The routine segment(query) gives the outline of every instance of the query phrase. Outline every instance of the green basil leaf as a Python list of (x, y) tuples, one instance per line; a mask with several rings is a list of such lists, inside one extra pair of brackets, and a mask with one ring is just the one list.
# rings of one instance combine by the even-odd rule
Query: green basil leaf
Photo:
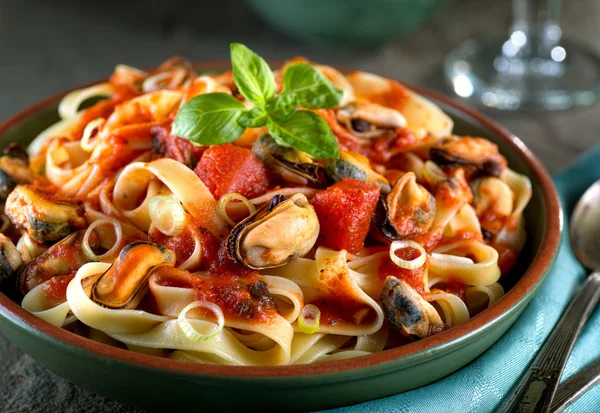
[(273, 73), (265, 60), (240, 43), (231, 43), (231, 58), (234, 81), (240, 92), (246, 99), (255, 103), (265, 104), (267, 100), (275, 94), (276, 86)]
[(282, 94), (273, 99), (267, 103), (266, 109), (270, 117), (271, 117), (278, 122), (284, 122), (291, 118), (291, 116), (295, 113), (297, 106), (297, 96), (294, 94)]
[(244, 127), (250, 128), (254, 128), (264, 126), (267, 122), (267, 113), (262, 105), (257, 105), (251, 109), (246, 111), (240, 116), (238, 120), (238, 124)]
[(301, 110), (295, 112), (291, 118), (284, 122), (278, 122), (270, 117), (267, 123), (270, 133), (279, 144), (296, 148), (318, 158), (339, 158), (339, 151), (337, 142), (325, 120), (318, 115), (309, 111)]
[(238, 119), (246, 109), (244, 105), (232, 96), (225, 93), (211, 93), (200, 95), (185, 103), (180, 109), (173, 123), (173, 134), (182, 137), (203, 145), (208, 145), (232, 142), (243, 134), (244, 128), (238, 124)]
[(289, 66), (285, 72), (283, 82), (284, 83), (283, 94), (295, 94), (298, 98), (298, 104), (303, 107), (310, 109), (329, 108), (333, 108), (339, 105), (342, 99), (343, 92), (335, 87), (324, 75), (313, 66), (302, 63)]

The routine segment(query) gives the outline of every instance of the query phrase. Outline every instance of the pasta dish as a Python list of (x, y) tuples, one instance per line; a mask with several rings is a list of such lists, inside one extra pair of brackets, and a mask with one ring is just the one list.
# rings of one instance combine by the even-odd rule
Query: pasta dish
[(27, 149), (11, 143), (0, 159), (0, 202), (4, 203), (0, 233), (0, 282), (15, 284), (23, 296), (22, 306), (47, 322), (104, 343), (147, 354), (200, 363), (238, 365), (282, 365), (321, 362), (365, 355), (428, 337), (465, 322), (501, 298), (505, 292), (498, 280), (515, 265), (526, 238), (522, 214), (531, 196), (530, 179), (511, 170), (495, 144), (480, 137), (453, 135), (453, 122), (438, 106), (396, 81), (365, 72), (346, 73), (296, 57), (275, 71), (243, 45), (233, 44), (232, 71), (199, 75), (184, 58), (171, 58), (150, 73), (119, 64), (108, 81), (67, 94), (57, 107), (61, 120), (41, 133)]

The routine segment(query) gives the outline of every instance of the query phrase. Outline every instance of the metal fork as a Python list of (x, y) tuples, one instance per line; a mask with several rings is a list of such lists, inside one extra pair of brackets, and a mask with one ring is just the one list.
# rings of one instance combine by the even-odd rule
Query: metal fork
[(581, 371), (559, 386), (551, 405), (550, 412), (555, 413), (560, 413), (568, 407), (594, 386), (600, 382), (600, 359), (585, 368)]

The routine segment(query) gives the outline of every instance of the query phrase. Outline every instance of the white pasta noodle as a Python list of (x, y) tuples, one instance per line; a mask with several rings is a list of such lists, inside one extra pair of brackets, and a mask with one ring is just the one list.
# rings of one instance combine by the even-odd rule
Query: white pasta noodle
[(290, 302), (291, 305), (286, 312), (281, 314), (289, 323), (296, 321), (304, 304), (303, 292), (299, 286), (286, 278), (273, 276), (263, 275), (262, 278), (268, 285), (271, 293), (275, 298), (279, 297), (283, 297)]
[(71, 118), (64, 119), (50, 126), (39, 134), (28, 146), (27, 151), (30, 155), (34, 155), (38, 154), (51, 138), (66, 135), (80, 123), (81, 114)]
[(212, 195), (200, 178), (184, 165), (171, 159), (163, 158), (147, 163), (136, 162), (128, 165), (120, 174), (113, 191), (113, 204), (118, 208), (140, 229), (147, 230), (150, 224), (150, 219), (146, 203), (148, 199), (160, 193), (158, 190), (150, 195), (150, 191), (147, 192), (144, 203), (136, 208), (132, 202), (139, 196), (141, 191), (145, 191), (151, 178), (155, 177), (171, 191), (173, 195), (180, 201), (187, 212), (194, 217), (199, 225), (210, 230), (215, 234), (223, 234), (226, 225), (216, 212), (217, 203)]
[[(319, 361), (330, 353), (337, 350), (347, 342), (351, 338), (346, 336), (338, 336), (330, 334), (313, 334), (308, 337), (316, 336), (317, 340), (308, 341), (305, 339), (300, 339), (298, 344), (295, 348), (296, 352), (293, 353), (294, 360), (289, 364), (303, 364), (314, 363)], [(298, 336), (303, 336), (306, 334), (297, 333), (294, 337), (294, 342)]]
[(435, 302), (442, 310), (444, 323), (450, 327), (456, 326), (465, 322), (470, 318), (469, 312), (465, 303), (456, 295), (440, 290), (432, 290), (431, 292), (425, 295), (425, 299), (430, 303)]
[[(252, 324), (230, 320), (225, 321), (228, 328), (237, 328), (260, 333), (276, 342), (277, 346), (265, 351), (257, 351), (249, 348), (242, 344), (227, 328), (223, 330), (216, 336), (206, 341), (195, 341), (188, 338), (180, 329), (176, 320), (168, 320), (143, 333), (109, 333), (110, 336), (122, 342), (139, 346), (153, 348), (166, 348), (212, 354), (218, 356), (230, 364), (247, 365), (277, 365), (289, 363), (291, 342), (294, 334), (290, 325), (281, 316), (275, 316), (268, 325), (258, 324)], [(202, 331), (207, 329), (207, 321), (191, 319), (190, 322), (197, 330)]]
[(495, 283), (485, 286), (471, 286), (466, 289), (466, 303), (469, 310), (470, 314), (474, 315), (491, 306), (504, 295), (504, 288), (499, 283)]
[(465, 233), (476, 234), (481, 236), (481, 228), (479, 220), (472, 206), (468, 204), (464, 204), (450, 220), (444, 228), (443, 235), (447, 237), (453, 237)]
[(532, 195), (532, 189), (530, 179), (524, 175), (516, 173), (507, 167), (501, 177), (508, 185), (514, 193), (514, 208), (512, 213), (505, 225), (496, 237), (495, 241), (498, 243), (504, 243), (510, 245), (518, 251), (525, 245), (526, 235), (524, 221), (522, 214)]
[(383, 351), (388, 337), (389, 329), (385, 326), (373, 334), (358, 336), (357, 339), (356, 344), (354, 348), (355, 351), (361, 351), (370, 352), (370, 353)]
[[(500, 277), (500, 270), (498, 266), (498, 254), (495, 249), (476, 240), (463, 240), (440, 246), (434, 249), (429, 269), (430, 277), (434, 274), (439, 281), (456, 281), (461, 282), (467, 285), (489, 285), (497, 282)], [(476, 261), (456, 260), (456, 256), (463, 257), (467, 255), (473, 256)]]
[(49, 146), (46, 155), (46, 176), (50, 182), (56, 185), (63, 186), (74, 180), (84, 181), (89, 175), (90, 171), (88, 167), (85, 163), (89, 157), (89, 153), (85, 152), (77, 141), (63, 143), (59, 141), (53, 141)]
[(22, 307), (28, 311), (34, 314), (38, 317), (60, 328), (65, 322), (70, 311), (70, 307), (67, 301), (58, 305), (53, 306), (46, 298), (44, 291), (45, 285), (50, 281), (47, 281), (34, 288), (23, 298)]
[(375, 316), (370, 323), (364, 324), (341, 321), (334, 325), (330, 325), (321, 323), (317, 331), (342, 335), (366, 335), (371, 334), (379, 330), (383, 323), (383, 313), (379, 304), (359, 287), (354, 272), (348, 269), (345, 251), (335, 251), (319, 246), (315, 255), (315, 260), (297, 259), (282, 267), (269, 270), (269, 272), (289, 279), (297, 284), (303, 290), (305, 303), (310, 303), (325, 296), (331, 291), (343, 289), (344, 293), (349, 295), (355, 303), (363, 304), (366, 309), (372, 310)]
[(60, 102), (58, 108), (58, 112), (62, 120), (63, 119), (72, 119), (78, 116), (80, 105), (86, 100), (95, 97), (110, 97), (114, 92), (114, 86), (109, 83), (103, 83), (95, 85), (82, 89), (76, 90), (67, 94)]
[(105, 135), (119, 128), (132, 123), (131, 119), (135, 119), (141, 108), (142, 108), (150, 114), (153, 120), (158, 120), (163, 119), (171, 113), (181, 101), (182, 96), (182, 92), (167, 90), (162, 90), (145, 94), (126, 101), (118, 105), (113, 113), (107, 119), (102, 131)]

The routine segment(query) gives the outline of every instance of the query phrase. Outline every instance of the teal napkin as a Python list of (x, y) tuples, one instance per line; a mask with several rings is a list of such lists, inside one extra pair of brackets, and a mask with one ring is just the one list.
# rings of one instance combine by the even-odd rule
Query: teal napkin
[[(530, 364), (534, 356), (557, 322), (561, 314), (582, 283), (587, 274), (571, 252), (568, 239), (568, 231), (565, 231), (556, 264), (541, 289), (509, 331), (483, 355), (459, 371), (433, 384), (405, 393), (344, 408), (335, 409), (328, 412), (349, 413), (384, 412), (412, 413), (431, 412), (491, 412), (495, 410)], [(564, 207), (567, 228), (570, 214), (577, 200), (587, 187), (600, 177), (600, 146), (596, 146), (553, 179)], [(600, 307), (595, 311), (577, 342), (564, 372), (563, 379), (569, 378), (590, 363), (600, 358)], [(572, 413), (600, 412), (600, 384), (581, 398), (566, 411)]]

